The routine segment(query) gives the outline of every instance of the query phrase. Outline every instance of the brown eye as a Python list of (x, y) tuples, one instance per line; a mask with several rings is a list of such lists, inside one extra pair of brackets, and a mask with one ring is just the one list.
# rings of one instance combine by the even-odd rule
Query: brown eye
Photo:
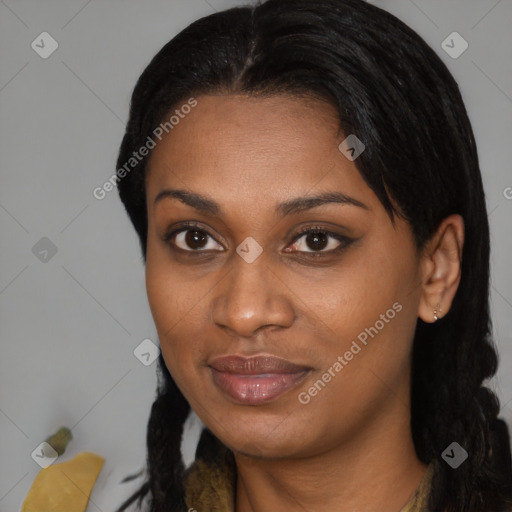
[(315, 251), (319, 251), (323, 249), (327, 246), (328, 242), (328, 236), (324, 233), (310, 233), (305, 237), (307, 247)]
[(187, 230), (185, 235), (184, 240), (188, 247), (195, 249), (204, 247), (207, 241), (207, 237), (204, 232), (196, 230)]
[(353, 240), (338, 234), (323, 230), (317, 229), (309, 229), (300, 233), (296, 236), (292, 247), (294, 251), (286, 250), (286, 252), (322, 253), (331, 253), (342, 249), (350, 244)]
[(204, 252), (207, 250), (223, 250), (222, 246), (216, 242), (210, 234), (206, 231), (193, 226), (189, 227), (182, 227), (181, 229), (177, 229), (165, 236), (165, 241), (175, 247), (183, 251), (190, 252)]

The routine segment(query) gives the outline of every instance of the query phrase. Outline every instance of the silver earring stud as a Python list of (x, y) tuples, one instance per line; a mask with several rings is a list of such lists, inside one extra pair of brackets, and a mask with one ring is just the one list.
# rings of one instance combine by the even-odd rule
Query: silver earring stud
[(436, 321), (440, 318), (437, 315), (437, 313), (442, 311), (439, 303), (434, 310), (434, 321)]

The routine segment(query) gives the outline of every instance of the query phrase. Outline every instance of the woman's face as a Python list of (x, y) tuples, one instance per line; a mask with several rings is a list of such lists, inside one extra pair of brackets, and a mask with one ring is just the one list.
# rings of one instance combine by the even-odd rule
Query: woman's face
[(181, 391), (206, 426), (231, 450), (271, 457), (296, 457), (317, 454), (369, 432), (376, 426), (409, 419), (410, 355), (421, 291), (420, 261), (409, 225), (398, 217), (394, 227), (380, 202), (361, 177), (354, 163), (338, 147), (346, 136), (338, 134), (336, 112), (325, 103), (286, 96), (253, 99), (243, 96), (200, 96), (195, 107), (153, 148), (147, 175), (148, 230), (146, 272), (147, 292), (166, 364)]

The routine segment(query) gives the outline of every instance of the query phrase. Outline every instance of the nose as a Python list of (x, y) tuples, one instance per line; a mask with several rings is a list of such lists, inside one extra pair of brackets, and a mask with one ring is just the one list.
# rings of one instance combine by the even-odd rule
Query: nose
[(212, 319), (216, 325), (230, 331), (234, 336), (251, 338), (259, 329), (274, 327), (290, 327), (293, 323), (295, 316), (292, 299), (292, 294), (278, 275), (277, 269), (271, 269), (263, 254), (255, 261), (249, 264), (237, 255), (234, 255), (234, 261), (228, 273), (214, 289), (215, 295), (212, 302)]

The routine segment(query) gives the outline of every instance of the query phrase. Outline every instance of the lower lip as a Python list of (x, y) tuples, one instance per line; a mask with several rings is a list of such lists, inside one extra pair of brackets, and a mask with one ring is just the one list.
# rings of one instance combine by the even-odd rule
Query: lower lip
[(256, 405), (269, 402), (277, 398), (290, 390), (300, 383), (310, 371), (308, 370), (296, 373), (253, 375), (248, 375), (236, 374), (224, 372), (211, 368), (213, 379), (215, 383), (222, 392), (238, 403), (248, 405)]

